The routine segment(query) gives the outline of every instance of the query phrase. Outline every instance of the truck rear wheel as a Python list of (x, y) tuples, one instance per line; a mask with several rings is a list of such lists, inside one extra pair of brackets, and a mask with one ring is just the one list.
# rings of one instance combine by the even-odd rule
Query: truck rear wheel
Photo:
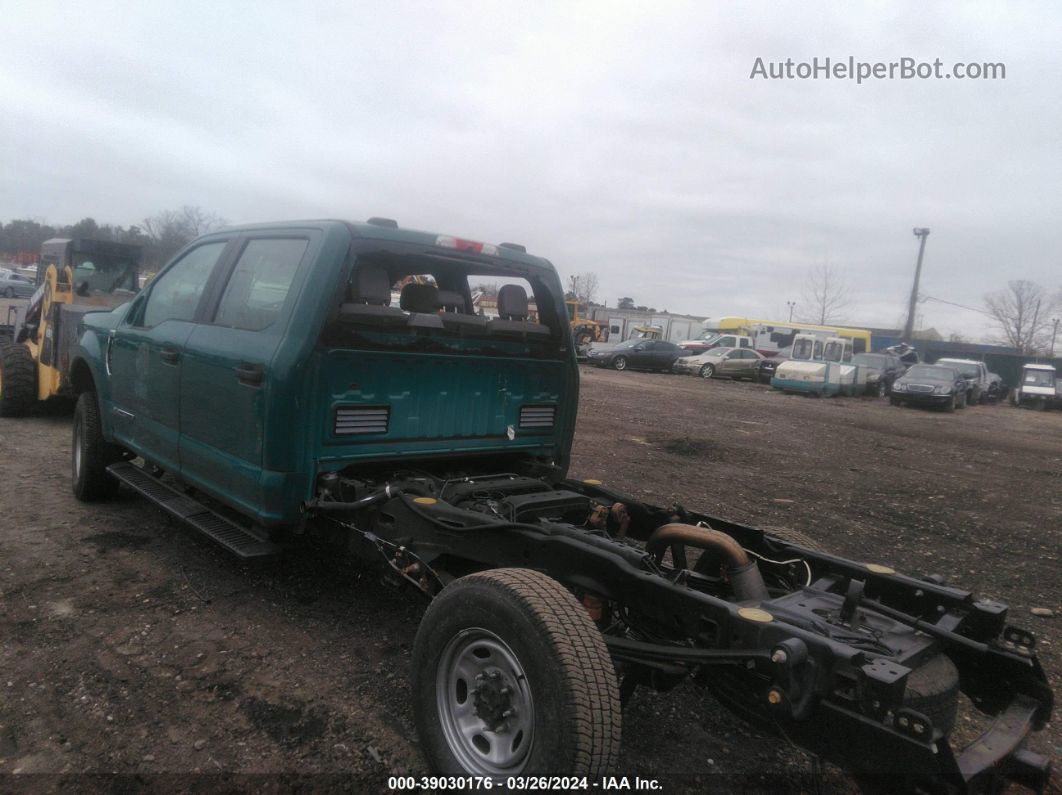
[(37, 398), (37, 365), (28, 348), (23, 344), (11, 343), (0, 346), (0, 417), (15, 417), (23, 415), (33, 406)]
[(105, 471), (107, 466), (122, 459), (120, 448), (107, 442), (103, 437), (96, 394), (90, 390), (79, 395), (74, 414), (72, 446), (72, 486), (75, 497), (82, 501), (101, 501), (112, 497), (118, 492), (119, 482)]
[(462, 577), (446, 587), (430, 606), (420, 624), (413, 650), (414, 715), (419, 737), (431, 765), (439, 774), (502, 777), (513, 775), (547, 775), (600, 777), (616, 764), (620, 745), (621, 707), (614, 667), (600, 632), (572, 594), (548, 576), (528, 569), (499, 569)]

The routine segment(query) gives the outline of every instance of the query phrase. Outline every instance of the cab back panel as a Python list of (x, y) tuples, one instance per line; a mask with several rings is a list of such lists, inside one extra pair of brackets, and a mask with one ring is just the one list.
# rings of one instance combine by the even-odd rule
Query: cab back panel
[(568, 412), (558, 405), (568, 373), (568, 362), (525, 358), (338, 350), (320, 352), (319, 381), (321, 435), (317, 458), (324, 460), (382, 458), (517, 450), (536, 455), (552, 455), (570, 433)]

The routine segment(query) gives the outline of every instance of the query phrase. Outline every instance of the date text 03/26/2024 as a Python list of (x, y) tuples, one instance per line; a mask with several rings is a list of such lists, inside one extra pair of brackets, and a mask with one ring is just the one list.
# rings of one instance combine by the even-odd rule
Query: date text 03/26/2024
[(661, 791), (661, 785), (657, 779), (625, 776), (608, 776), (595, 779), (584, 777), (537, 776), (510, 776), (503, 781), (485, 776), (393, 776), (388, 779), (388, 789), (395, 791), (412, 790), (442, 791), (451, 790), (489, 790), (496, 789), (510, 791), (570, 791), (574, 790), (627, 791)]

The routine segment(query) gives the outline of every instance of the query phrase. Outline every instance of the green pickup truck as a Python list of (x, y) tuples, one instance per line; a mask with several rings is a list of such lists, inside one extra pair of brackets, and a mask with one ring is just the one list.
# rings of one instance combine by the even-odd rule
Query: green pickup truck
[[(378, 562), (387, 578), (430, 599), (414, 644), (410, 691), (421, 746), (432, 769), (446, 775), (482, 777), (515, 789), (538, 775), (560, 776), (564, 789), (591, 786), (621, 766), (621, 705), (639, 685), (664, 692), (690, 676), (732, 709), (861, 774), (957, 791), (993, 785), (1004, 777), (1043, 787), (1050, 761), (1024, 748), (1025, 738), (1049, 720), (1053, 696), (1034, 651), (1034, 635), (1007, 622), (1007, 608), (941, 581), (830, 555), (797, 534), (764, 531), (676, 505), (661, 508), (567, 474), (577, 409), (579, 378), (562, 288), (552, 264), (511, 243), (491, 244), (403, 229), (387, 218), (365, 222), (311, 221), (238, 227), (201, 237), (178, 254), (136, 298), (115, 310), (85, 314), (68, 376), (78, 395), (73, 427), (73, 490), (82, 501), (108, 498), (123, 484), (242, 558), (267, 557), (312, 540)], [(949, 744), (961, 690), (978, 710), (999, 717), (982, 739), (960, 752)], [(502, 284), (492, 317), (475, 313), (470, 285), (487, 280)]]

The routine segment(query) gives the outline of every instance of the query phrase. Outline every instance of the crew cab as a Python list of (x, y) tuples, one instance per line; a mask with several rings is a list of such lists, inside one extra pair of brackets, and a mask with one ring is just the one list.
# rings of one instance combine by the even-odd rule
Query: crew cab
[[(551, 263), (516, 244), (493, 244), (404, 229), (385, 218), (367, 222), (313, 221), (237, 227), (198, 238), (166, 265), (135, 299), (115, 310), (85, 314), (70, 373), (78, 394), (73, 426), (72, 484), (80, 500), (105, 500), (123, 483), (177, 519), (243, 558), (277, 555), (312, 540), (376, 563), (389, 580), (431, 600), (414, 640), (409, 687), (420, 748), (432, 769), (446, 776), (476, 776), (508, 791), (530, 776), (574, 777), (563, 787), (588, 788), (620, 765), (622, 704), (639, 687), (665, 691), (689, 676), (733, 710), (776, 728), (791, 741), (860, 773), (896, 772), (929, 785), (973, 788), (1006, 776), (1043, 786), (1050, 762), (1024, 749), (1025, 738), (1050, 720), (1053, 696), (1034, 652), (1034, 635), (1008, 622), (1006, 606), (931, 577), (902, 572), (885, 563), (852, 561), (818, 550), (808, 538), (780, 530), (764, 531), (684, 506), (657, 506), (590, 480), (567, 477), (578, 399), (579, 374), (559, 279)], [(950, 739), (961, 692), (998, 723), (968, 751), (953, 750)], [(469, 284), (500, 281), (497, 318), (473, 314)]]
[(937, 359), (936, 364), (956, 369), (962, 374), (967, 383), (966, 403), (971, 404), (979, 404), (998, 399), (998, 392), (993, 390), (993, 380), (987, 365), (983, 362), (974, 360), (950, 358)]

